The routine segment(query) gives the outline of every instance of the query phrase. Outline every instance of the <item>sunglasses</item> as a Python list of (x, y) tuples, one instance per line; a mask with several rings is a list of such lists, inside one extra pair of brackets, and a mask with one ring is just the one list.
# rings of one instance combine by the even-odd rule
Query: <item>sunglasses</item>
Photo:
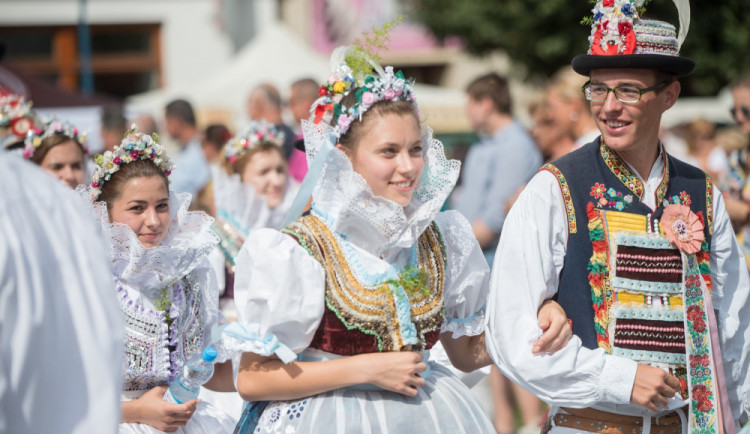
[[(746, 118), (750, 117), (750, 107), (744, 106), (742, 106), (739, 108), (744, 118)], [(730, 109), (731, 114), (734, 119), (737, 120), (737, 108), (734, 107)]]

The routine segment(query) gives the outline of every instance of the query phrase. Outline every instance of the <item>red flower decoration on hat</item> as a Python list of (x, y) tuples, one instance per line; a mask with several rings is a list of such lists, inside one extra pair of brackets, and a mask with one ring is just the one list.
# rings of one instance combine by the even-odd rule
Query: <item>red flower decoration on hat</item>
[(620, 22), (618, 25), (618, 29), (621, 35), (626, 35), (632, 31), (632, 24), (628, 22)]
[(665, 207), (661, 222), (661, 229), (670, 241), (680, 250), (685, 253), (690, 254), (696, 253), (700, 251), (702, 242), (705, 238), (703, 231), (704, 227), (699, 217), (686, 206), (678, 204), (670, 204)]
[(613, 6), (614, 2), (614, 0), (603, 0), (602, 3), (603, 6), (605, 7), (609, 7)]

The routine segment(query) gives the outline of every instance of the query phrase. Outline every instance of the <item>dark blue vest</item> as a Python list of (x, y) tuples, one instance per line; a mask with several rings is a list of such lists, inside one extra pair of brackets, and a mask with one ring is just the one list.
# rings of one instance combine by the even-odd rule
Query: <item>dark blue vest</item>
[(663, 209), (662, 202), (667, 199), (671, 204), (678, 200), (689, 207), (696, 214), (701, 213), (705, 221), (704, 229), (707, 245), (710, 246), (713, 206), (713, 187), (710, 177), (699, 169), (678, 160), (664, 153), (666, 171), (656, 198), (657, 210), (652, 210), (640, 201), (645, 189), (640, 181), (623, 161), (605, 145), (597, 139), (583, 147), (544, 166), (541, 170), (548, 170), (557, 177), (567, 210), (569, 231), (566, 255), (560, 277), (560, 282), (556, 299), (573, 321), (573, 332), (581, 339), (584, 346), (591, 349), (598, 348), (594, 322), (594, 313), (588, 267), (593, 250), (588, 228), (587, 206), (590, 202), (600, 209), (621, 211), (645, 216), (652, 213), (651, 220), (660, 219)]

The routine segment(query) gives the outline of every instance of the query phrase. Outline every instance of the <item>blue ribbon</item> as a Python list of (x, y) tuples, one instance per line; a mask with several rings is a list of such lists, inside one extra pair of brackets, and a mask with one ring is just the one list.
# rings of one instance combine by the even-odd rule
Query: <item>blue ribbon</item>
[(296, 359), (296, 354), (287, 346), (279, 342), (278, 338), (273, 333), (266, 333), (262, 338), (258, 333), (249, 331), (244, 325), (238, 322), (232, 322), (216, 328), (212, 331), (213, 341), (220, 340), (223, 335), (229, 336), (244, 341), (258, 341), (262, 343), (263, 347), (264, 355), (276, 354), (283, 363), (288, 363)]
[(329, 155), (334, 148), (337, 140), (335, 136), (331, 134), (318, 151), (318, 152), (304, 179), (296, 196), (287, 214), (283, 223), (284, 228), (295, 221), (301, 216), (306, 205), (311, 196), (324, 167)]

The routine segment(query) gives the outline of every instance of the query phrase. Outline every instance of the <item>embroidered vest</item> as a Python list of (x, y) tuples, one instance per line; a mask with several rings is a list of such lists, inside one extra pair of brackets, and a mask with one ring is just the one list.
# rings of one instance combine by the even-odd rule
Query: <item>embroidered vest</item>
[(660, 219), (664, 210), (663, 201), (687, 206), (702, 219), (705, 238), (701, 251), (694, 256), (700, 264), (700, 273), (710, 287), (709, 251), (712, 229), (712, 180), (702, 171), (664, 154), (664, 169), (662, 182), (656, 191), (656, 211), (641, 202), (645, 189), (640, 180), (617, 155), (598, 140), (543, 167), (555, 175), (560, 186), (568, 218), (567, 252), (560, 278), (557, 300), (573, 320), (574, 333), (581, 338), (583, 345), (592, 349), (600, 347), (611, 354), (629, 358), (642, 363), (666, 367), (681, 380), (683, 398), (687, 398), (687, 360), (683, 286), (683, 256), (659, 231), (656, 221)]
[(129, 297), (126, 289), (115, 279), (118, 290), (118, 297), (126, 322), (125, 357), (123, 369), (123, 392), (144, 391), (158, 385), (166, 384), (179, 373), (185, 361), (202, 351), (204, 344), (204, 333), (205, 315), (201, 307), (203, 303), (201, 290), (197, 282), (189, 275), (172, 284), (172, 307), (169, 311), (172, 322), (169, 326), (165, 312), (144, 307)]
[(283, 230), (297, 240), (325, 269), (325, 297), (326, 305), (322, 320), (309, 347), (340, 355), (352, 355), (375, 352), (413, 350), (417, 351), (428, 350), (438, 341), (443, 315), (443, 289), (445, 273), (446, 255), (440, 232), (434, 223), (424, 231), (418, 240), (416, 250), (419, 267), (426, 272), (428, 293), (417, 292), (408, 294), (399, 287), (383, 282), (373, 285), (361, 284), (361, 270), (357, 270), (346, 257), (344, 241), (329, 229), (322, 220), (311, 214), (302, 217)]

